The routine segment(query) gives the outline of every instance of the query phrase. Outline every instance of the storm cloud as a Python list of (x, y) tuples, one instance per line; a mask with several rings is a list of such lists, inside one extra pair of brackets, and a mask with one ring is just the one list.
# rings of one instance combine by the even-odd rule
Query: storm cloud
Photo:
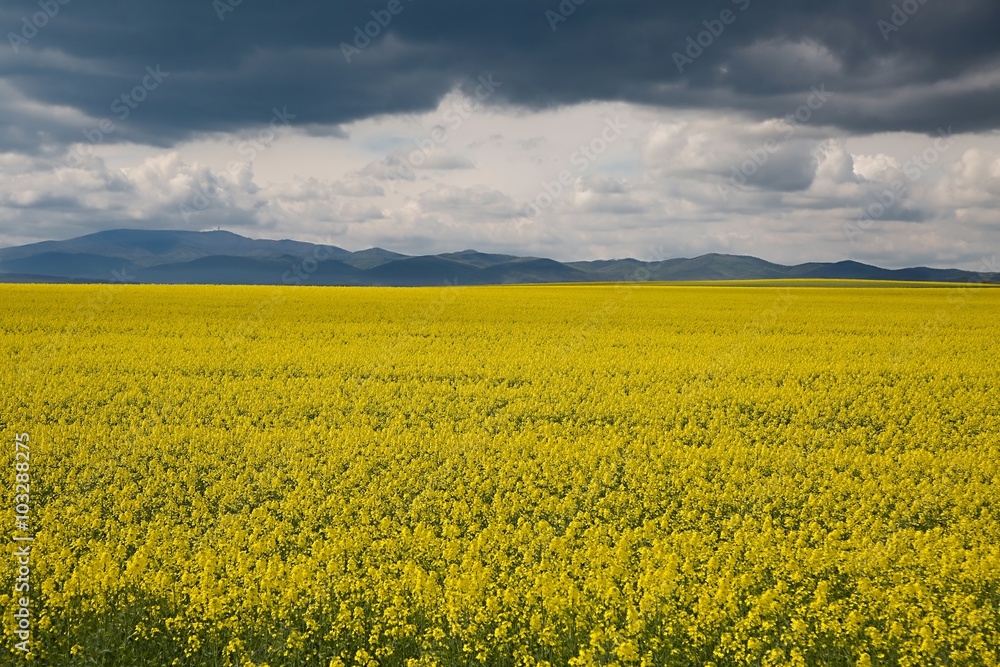
[[(669, 2), (630, 0), (377, 0), (347, 3), (186, 0), (163, 2), (108, 0), (10, 0), (0, 7), (0, 228), (6, 244), (115, 227), (213, 228), (220, 225), (249, 235), (290, 236), (354, 247), (377, 243), (404, 252), (455, 250), (455, 242), (488, 250), (559, 255), (564, 259), (633, 254), (654, 246), (671, 255), (713, 251), (752, 252), (777, 261), (859, 259), (891, 266), (919, 262), (969, 266), (999, 241), (996, 186), (1000, 168), (1000, 6), (995, 0), (871, 0)], [(620, 140), (591, 155), (607, 122), (628, 125)], [(859, 237), (843, 231), (878, 205), (883, 209)]]
[[(17, 149), (76, 139), (82, 130), (73, 125), (79, 117), (115, 122), (107, 141), (135, 141), (167, 146), (200, 133), (227, 132), (262, 123), (274, 106), (292, 108), (300, 125), (338, 125), (377, 115), (428, 111), (455, 86), (474, 87), (478, 75), (490, 71), (504, 86), (491, 102), (535, 109), (598, 100), (635, 102), (666, 107), (728, 109), (763, 117), (781, 116), (808, 86), (821, 83), (842, 98), (822, 121), (853, 132), (900, 131), (934, 133), (944, 120), (958, 132), (996, 128), (1000, 102), (1000, 5), (990, 0), (821, 1), (813, 2), (742, 0), (715, 3), (642, 1), (492, 1), (402, 0), (344, 3), (183, 0), (169, 2), (23, 0), (5, 3), (0, 15), (8, 43), (0, 55), (0, 76), (10, 89), (0, 140)], [(148, 66), (169, 73), (161, 86), (138, 101), (127, 99), (143, 85)], [(67, 110), (62, 116), (18, 113), (31, 102)]]

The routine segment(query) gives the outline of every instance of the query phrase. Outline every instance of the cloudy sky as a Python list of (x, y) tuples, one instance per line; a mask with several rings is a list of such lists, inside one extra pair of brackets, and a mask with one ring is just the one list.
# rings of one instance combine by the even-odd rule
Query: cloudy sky
[(1000, 253), (1000, 7), (996, 0), (715, 0), (380, 0), (333, 3), (263, 0), (4, 0), (0, 19), (0, 246), (71, 237), (109, 228), (225, 229), (256, 238), (297, 238), (356, 250), (376, 245), (412, 255), (472, 248), (570, 260), (632, 256), (649, 260), (717, 252), (749, 254), (784, 263), (854, 259), (893, 268), (920, 264), (978, 269)]

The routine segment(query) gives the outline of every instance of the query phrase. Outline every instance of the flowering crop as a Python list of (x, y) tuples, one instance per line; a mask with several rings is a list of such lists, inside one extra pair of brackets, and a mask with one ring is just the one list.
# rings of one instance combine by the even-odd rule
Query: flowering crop
[[(995, 332), (1000, 292), (991, 288), (556, 286), (416, 289), (7, 285), (0, 287), (0, 414), (5, 470), (13, 470), (15, 433), (31, 432), (32, 663), (42, 665), (375, 665), (419, 667), (458, 665), (997, 665), (1000, 657), (1000, 342)], [(17, 561), (8, 554), (0, 565), (0, 605), (4, 609), (0, 665), (24, 662), (15, 631)], [(0, 510), (6, 526), (15, 526), (13, 500)], [(81, 317), (80, 303), (100, 303)]]

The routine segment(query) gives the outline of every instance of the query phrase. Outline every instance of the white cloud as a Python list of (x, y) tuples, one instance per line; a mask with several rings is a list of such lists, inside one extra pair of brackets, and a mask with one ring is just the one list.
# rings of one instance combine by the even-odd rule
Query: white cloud
[[(168, 151), (126, 144), (89, 147), (73, 168), (52, 157), (0, 154), (0, 243), (11, 244), (73, 236), (110, 227), (205, 229), (219, 226), (252, 236), (298, 238), (356, 249), (378, 245), (406, 253), (442, 252), (466, 248), (573, 259), (632, 256), (647, 259), (715, 252), (754, 254), (776, 262), (833, 261), (851, 257), (888, 266), (923, 264), (972, 266), (987, 249), (1000, 246), (994, 213), (1000, 192), (1000, 135), (960, 137), (913, 181), (914, 159), (935, 146), (935, 138), (905, 134), (845, 137), (840, 132), (808, 122), (756, 119), (725, 112), (681, 112), (618, 104), (594, 103), (537, 113), (474, 107), (456, 92), (427, 114), (372, 119), (348, 125), (342, 134), (318, 137), (291, 126), (250, 160), (240, 160), (235, 136), (204, 137)], [(852, 244), (842, 229), (880, 194), (899, 180), (906, 185), (893, 207)], [(524, 210), (566, 171), (571, 176), (551, 203), (529, 218)], [(626, 129), (591, 159), (580, 159), (616, 118)], [(799, 45), (812, 73), (832, 64), (823, 54)], [(745, 184), (731, 180), (744, 172)], [(421, 164), (409, 163), (415, 150)], [(732, 187), (723, 198), (719, 185)]]
[(879, 153), (874, 155), (853, 155), (854, 167), (854, 173), (862, 179), (869, 181), (879, 181), (888, 173), (894, 173), (899, 171), (900, 164), (897, 160), (883, 153)]

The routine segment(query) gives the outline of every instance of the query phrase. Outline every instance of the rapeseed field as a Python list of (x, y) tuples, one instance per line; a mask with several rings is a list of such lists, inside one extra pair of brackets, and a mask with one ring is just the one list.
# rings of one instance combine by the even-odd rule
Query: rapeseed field
[[(0, 566), (1, 664), (136, 666), (562, 666), (997, 665), (1000, 655), (1000, 290), (987, 288), (673, 286), (647, 284), (416, 289), (0, 285), (0, 417), (7, 492), (0, 514), (13, 540)], [(30, 615), (30, 652), (18, 649), (21, 607)], [(21, 433), (29, 435), (30, 465), (15, 456)], [(30, 576), (23, 574), (16, 554), (30, 545)], [(15, 491), (16, 474), (30, 475), (30, 490)]]

